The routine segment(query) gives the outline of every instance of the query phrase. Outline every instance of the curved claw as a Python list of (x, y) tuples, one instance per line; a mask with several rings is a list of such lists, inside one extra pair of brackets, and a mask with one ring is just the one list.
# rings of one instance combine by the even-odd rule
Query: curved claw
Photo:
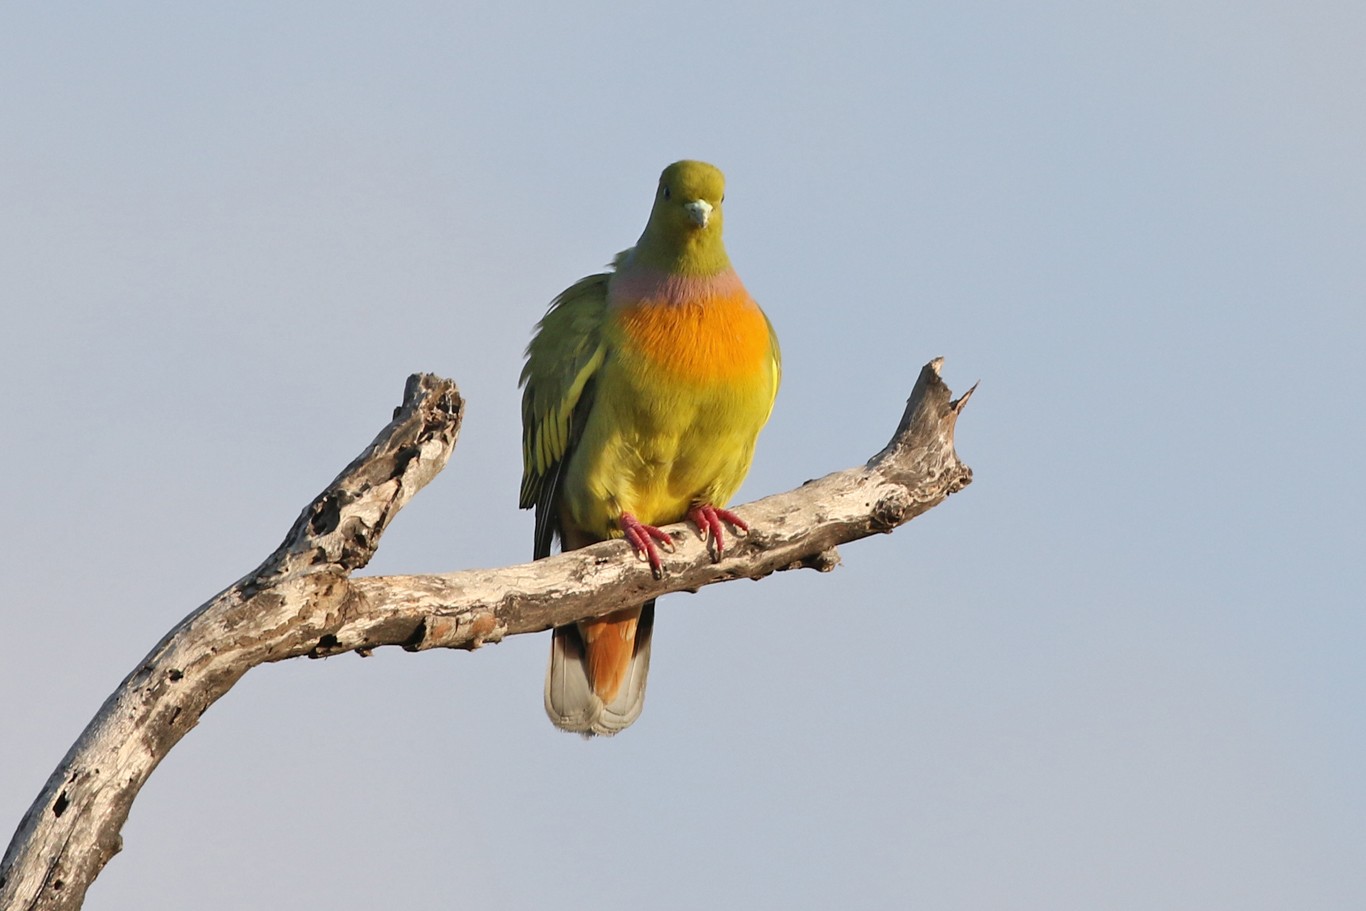
[(649, 564), (653, 575), (657, 578), (663, 577), (662, 562), (656, 545), (657, 541), (670, 552), (674, 551), (673, 543), (667, 534), (657, 527), (644, 524), (629, 513), (622, 513), (618, 523), (626, 540), (630, 543), (637, 556), (643, 555)]
[(749, 526), (740, 517), (730, 510), (715, 507), (711, 504), (699, 504), (689, 509), (688, 518), (698, 526), (699, 532), (704, 541), (710, 538), (714, 545), (715, 560), (721, 560), (724, 549), (723, 522), (730, 525), (739, 532), (749, 532)]

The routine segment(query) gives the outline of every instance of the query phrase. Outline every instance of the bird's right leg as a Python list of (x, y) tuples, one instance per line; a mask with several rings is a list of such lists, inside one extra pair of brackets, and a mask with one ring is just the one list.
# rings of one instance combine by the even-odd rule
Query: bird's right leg
[(638, 556), (643, 555), (648, 562), (655, 578), (661, 578), (663, 574), (661, 558), (655, 542), (665, 545), (670, 552), (674, 549), (669, 535), (657, 527), (642, 523), (631, 514), (623, 512), (618, 523), (624, 536)]

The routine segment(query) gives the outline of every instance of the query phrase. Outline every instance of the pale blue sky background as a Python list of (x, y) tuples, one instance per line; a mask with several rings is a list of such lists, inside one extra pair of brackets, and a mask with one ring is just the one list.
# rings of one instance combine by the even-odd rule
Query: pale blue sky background
[(172, 624), (270, 553), (303, 505), (381, 428), (411, 371), (455, 377), (471, 404), (455, 459), (388, 531), (372, 572), (430, 572), (519, 562), (530, 554), (531, 516), (518, 512), (518, 366), (529, 332), (553, 294), (637, 238), (660, 167), (688, 155), (726, 169), (731, 257), (782, 335), (786, 380), (742, 500), (863, 461), (890, 436), (920, 364), (940, 354), (956, 391), (983, 380), (959, 427), (959, 451), (978, 474), (972, 488), (892, 536), (849, 546), (836, 574), (790, 574), (663, 601), (646, 713), (622, 738), (589, 744), (552, 730), (540, 708), (547, 637), (521, 637), (474, 654), (387, 652), (257, 668), (215, 706), (148, 782), (124, 830), (126, 845), (90, 891), (88, 908), (639, 908), (1215, 909), (1354, 908), (1366, 904), (1366, 630), (1362, 544), (1366, 320), (1366, 6), (1355, 2), (549, 4), (481, 3), (44, 3), (0, 7), (0, 404), (7, 505), (0, 535), (0, 821), (6, 839), (53, 767), (107, 694)]

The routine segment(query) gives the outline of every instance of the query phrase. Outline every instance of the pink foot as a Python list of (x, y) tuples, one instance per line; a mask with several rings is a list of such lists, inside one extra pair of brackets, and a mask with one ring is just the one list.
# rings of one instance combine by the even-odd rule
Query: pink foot
[(657, 578), (662, 576), (662, 562), (655, 542), (665, 545), (671, 552), (674, 546), (668, 535), (657, 527), (643, 524), (629, 513), (622, 513), (618, 524), (637, 555), (644, 555), (650, 566), (653, 575)]
[(742, 532), (749, 532), (749, 527), (741, 518), (732, 511), (718, 508), (710, 504), (701, 504), (690, 508), (688, 518), (696, 524), (703, 540), (710, 538), (714, 545), (716, 560), (720, 560), (724, 550), (723, 522)]

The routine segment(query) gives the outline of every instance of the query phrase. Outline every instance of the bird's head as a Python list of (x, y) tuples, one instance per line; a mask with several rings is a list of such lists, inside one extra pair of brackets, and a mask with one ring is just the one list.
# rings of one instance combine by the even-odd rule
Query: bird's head
[(722, 201), (724, 197), (724, 176), (718, 168), (705, 162), (684, 160), (669, 165), (661, 174), (649, 221), (637, 247), (640, 255), (672, 270), (708, 273), (717, 272), (729, 265), (722, 243)]

